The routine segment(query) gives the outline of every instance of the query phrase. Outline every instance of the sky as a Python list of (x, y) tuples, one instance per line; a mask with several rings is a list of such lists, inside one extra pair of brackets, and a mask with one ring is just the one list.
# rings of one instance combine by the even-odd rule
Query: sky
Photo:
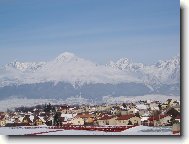
[(26, 0), (0, 0), (0, 66), (15, 60), (22, 61), (45, 61), (53, 59), (63, 52), (71, 52), (78, 56), (95, 62), (101, 64), (107, 63), (111, 60), (117, 60), (120, 58), (128, 58), (135, 62), (141, 62), (147, 64), (151, 64), (156, 62), (159, 60), (165, 60), (180, 54), (180, 0)]

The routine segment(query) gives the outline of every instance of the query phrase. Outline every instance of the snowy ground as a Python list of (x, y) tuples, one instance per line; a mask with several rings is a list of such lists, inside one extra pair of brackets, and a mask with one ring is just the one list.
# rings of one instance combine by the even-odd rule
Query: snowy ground
[(44, 127), (38, 128), (34, 127), (29, 129), (27, 129), (23, 127), (16, 128), (2, 127), (0, 129), (0, 135), (23, 135), (36, 133), (45, 132), (37, 135), (172, 135), (171, 127), (156, 127), (140, 126), (136, 126), (138, 127), (131, 128), (127, 130), (120, 132), (110, 132), (94, 131), (76, 130), (72, 130), (48, 129), (48, 127)]
[(154, 100), (162, 102), (164, 102), (168, 99), (172, 99), (175, 100), (180, 101), (180, 96), (170, 96), (164, 95), (152, 94), (152, 95), (136, 96), (118, 96), (120, 97), (105, 96), (103, 97), (103, 101), (106, 103), (115, 103), (130, 102), (136, 102), (142, 100), (142, 101), (149, 100), (153, 101)]
[[(6, 111), (7, 109), (8, 108), (14, 110), (15, 107), (25, 106), (28, 107), (37, 105), (41, 105), (47, 103), (51, 103), (52, 105), (61, 104), (72, 104), (77, 102), (79, 104), (86, 103), (87, 101), (87, 99), (81, 98), (70, 98), (66, 100), (56, 99), (36, 99), (18, 98), (10, 98), (12, 99), (1, 100), (0, 103), (0, 111)], [(116, 103), (131, 102), (135, 102), (141, 100), (157, 100), (163, 102), (164, 102), (168, 99), (172, 99), (180, 101), (180, 96), (175, 96), (157, 95), (146, 95), (142, 96), (122, 96), (118, 97), (106, 96), (103, 97), (103, 102), (106, 103)]]

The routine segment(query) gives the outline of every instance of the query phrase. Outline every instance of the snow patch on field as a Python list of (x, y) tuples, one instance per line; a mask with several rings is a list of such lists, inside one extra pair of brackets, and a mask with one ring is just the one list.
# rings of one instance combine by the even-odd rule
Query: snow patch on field
[(17, 127), (0, 127), (0, 135), (22, 135), (34, 133), (39, 132), (43, 132), (48, 130), (50, 130), (46, 128), (48, 127), (37, 128), (35, 127), (31, 128)]
[(137, 126), (121, 132), (110, 132), (94, 131), (76, 130), (66, 130), (54, 129), (53, 130), (48, 128), (49, 127), (43, 127), (39, 128), (35, 127), (29, 128), (21, 127), (17, 128), (1, 127), (0, 130), (0, 134), (3, 135), (23, 135), (37, 133), (46, 132), (38, 135), (172, 135), (171, 127), (157, 127), (141, 126)]

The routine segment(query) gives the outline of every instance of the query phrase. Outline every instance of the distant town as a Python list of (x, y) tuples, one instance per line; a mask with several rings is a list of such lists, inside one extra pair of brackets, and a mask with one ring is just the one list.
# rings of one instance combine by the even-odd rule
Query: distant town
[(95, 105), (88, 105), (84, 104), (80, 105), (68, 105), (64, 104), (60, 105), (51, 105), (50, 103), (42, 105), (38, 105), (31, 107), (19, 107), (14, 110), (7, 110), (7, 112), (0, 112), (0, 127), (17, 127), (46, 126), (60, 128), (65, 128), (65, 126), (69, 127), (78, 126), (91, 126), (91, 128), (105, 127), (110, 126), (122, 127), (127, 126), (133, 126), (133, 127), (142, 125), (143, 126), (157, 127), (166, 126), (172, 127), (174, 133), (180, 133), (180, 121), (181, 117), (180, 112), (180, 101), (171, 99), (167, 99), (164, 103), (157, 101), (153, 101), (149, 100), (126, 103), (107, 104)]

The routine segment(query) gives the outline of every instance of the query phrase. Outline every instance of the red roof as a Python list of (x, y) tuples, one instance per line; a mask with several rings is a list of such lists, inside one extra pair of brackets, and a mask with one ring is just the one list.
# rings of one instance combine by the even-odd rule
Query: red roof
[(157, 120), (167, 117), (169, 115), (161, 115), (157, 116), (153, 116), (147, 119), (150, 121)]
[(0, 120), (4, 120), (3, 119), (5, 116), (6, 115), (1, 115), (0, 118)]
[(178, 116), (174, 119), (180, 119), (180, 115), (176, 115)]
[(77, 117), (84, 118), (91, 118), (95, 117), (91, 114), (85, 113), (81, 114), (77, 114), (76, 118)]
[(105, 115), (101, 117), (97, 120), (107, 120), (113, 118), (114, 116)]
[(135, 116), (136, 115), (130, 114), (128, 115), (123, 115), (117, 118), (116, 120), (127, 120)]

